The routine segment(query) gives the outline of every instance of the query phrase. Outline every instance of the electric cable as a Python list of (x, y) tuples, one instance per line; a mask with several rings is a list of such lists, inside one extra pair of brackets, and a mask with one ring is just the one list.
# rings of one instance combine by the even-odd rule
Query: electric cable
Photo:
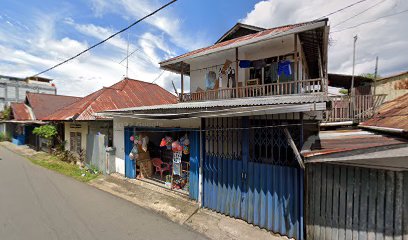
[(171, 1), (152, 12), (145, 16), (139, 19), (128, 26), (115, 33), (101, 41), (84, 50), (77, 54), (53, 66), (34, 75), (31, 77), (35, 77), (54, 69), (78, 57), (96, 47), (111, 39), (119, 34), (124, 32), (140, 22), (153, 15), (170, 5), (177, 1), (178, 0), (173, 0)]

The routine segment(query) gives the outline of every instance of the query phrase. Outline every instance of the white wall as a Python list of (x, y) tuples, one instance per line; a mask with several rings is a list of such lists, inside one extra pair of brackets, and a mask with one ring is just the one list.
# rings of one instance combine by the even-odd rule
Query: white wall
[(141, 119), (125, 118), (121, 118), (115, 117), (113, 121), (113, 143), (116, 150), (115, 162), (116, 164), (116, 172), (123, 174), (125, 174), (125, 158), (124, 135), (124, 131), (125, 127), (153, 127), (174, 128), (178, 127), (183, 128), (199, 128), (201, 123), (200, 119), (194, 119), (172, 120), (151, 120)]
[[(190, 92), (196, 92), (197, 86), (206, 91), (205, 80), (204, 78), (207, 71), (214, 71), (218, 75), (219, 70), (227, 59), (233, 62), (230, 66), (234, 69), (236, 68), (235, 58), (235, 49), (233, 49), (217, 53), (188, 60), (186, 62), (190, 64)], [(257, 60), (289, 54), (294, 52), (294, 35), (291, 35), (247, 46), (240, 47), (238, 53), (238, 60)], [(244, 86), (245, 80), (249, 78), (249, 70), (239, 68), (238, 75), (239, 79), (237, 80)], [(227, 80), (223, 79), (222, 87), (226, 89)], [(298, 41), (298, 50), (300, 50), (300, 41)], [(216, 67), (208, 68), (215, 65), (219, 65)], [(197, 71), (197, 69), (203, 69)]]
[(70, 132), (80, 132), (81, 134), (81, 148), (84, 150), (86, 150), (86, 146), (88, 131), (88, 123), (86, 122), (74, 122), (76, 123), (70, 122), (66, 122), (64, 123), (65, 131), (65, 135), (64, 140), (66, 141), (65, 145), (65, 149), (70, 150)]

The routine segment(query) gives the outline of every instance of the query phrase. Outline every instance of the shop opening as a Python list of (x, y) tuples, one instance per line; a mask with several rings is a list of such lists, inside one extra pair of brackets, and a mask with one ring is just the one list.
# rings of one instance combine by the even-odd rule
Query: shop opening
[(199, 152), (199, 134), (198, 130), (190, 129), (181, 129), (145, 128), (127, 127), (125, 131), (125, 175), (129, 178), (134, 178), (152, 183), (181, 193), (190, 196), (190, 198), (197, 200), (198, 196), (198, 174)]

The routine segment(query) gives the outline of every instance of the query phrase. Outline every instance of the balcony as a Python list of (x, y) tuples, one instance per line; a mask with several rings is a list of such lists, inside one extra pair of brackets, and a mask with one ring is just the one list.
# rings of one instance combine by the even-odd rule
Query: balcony
[(326, 90), (326, 85), (327, 81), (323, 78), (313, 79), (295, 81), (267, 84), (244, 86), (240, 86), (236, 88), (224, 88), (215, 90), (211, 90), (189, 93), (180, 94), (179, 98), (181, 102), (204, 101), (215, 100), (231, 99), (236, 98), (259, 97), (268, 96), (287, 95), (294, 94), (307, 94), (324, 93)]
[(363, 122), (363, 121), (367, 120), (373, 116), (380, 105), (384, 102), (386, 95), (382, 94), (378, 95), (357, 95), (353, 97), (347, 96), (336, 96), (330, 97), (331, 109), (326, 110), (323, 117), (323, 126), (325, 125), (330, 126), (331, 123), (343, 123), (344, 125)]

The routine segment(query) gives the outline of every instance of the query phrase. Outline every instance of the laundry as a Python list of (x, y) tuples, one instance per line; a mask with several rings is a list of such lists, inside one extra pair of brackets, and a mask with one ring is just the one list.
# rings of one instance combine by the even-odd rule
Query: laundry
[(239, 67), (242, 68), (249, 68), (251, 67), (251, 63), (253, 63), (249, 60), (240, 60), (239, 63)]
[(225, 74), (228, 68), (232, 62), (233, 61), (231, 61), (227, 59), (223, 65), (222, 70), (222, 74)]
[(210, 71), (205, 74), (206, 89), (209, 90), (213, 90), (215, 88), (216, 84), (216, 73), (214, 71)]
[(266, 63), (264, 59), (260, 60), (258, 60), (252, 61), (252, 67), (254, 67), (256, 69), (260, 69), (266, 66)]
[(283, 61), (282, 61), (278, 63), (278, 75), (281, 76), (283, 72), (286, 76), (288, 76), (292, 75), (291, 64), (291, 62), (287, 60)]

